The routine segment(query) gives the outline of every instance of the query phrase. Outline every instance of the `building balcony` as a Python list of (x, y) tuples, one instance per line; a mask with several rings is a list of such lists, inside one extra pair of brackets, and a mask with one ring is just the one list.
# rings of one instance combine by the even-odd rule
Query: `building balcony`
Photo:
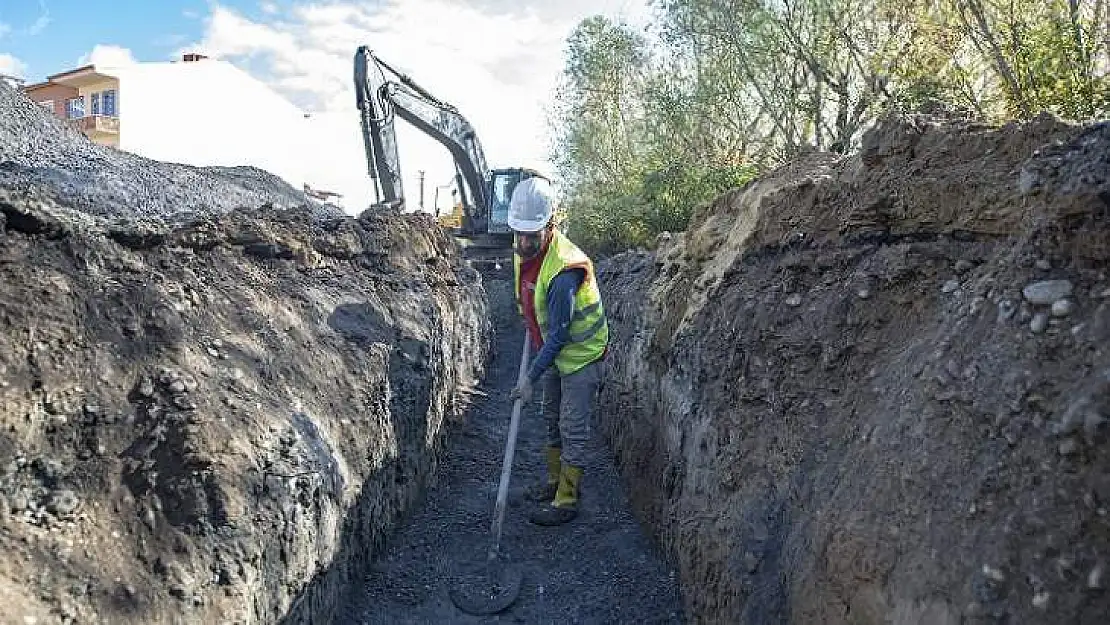
[(120, 129), (118, 117), (101, 115), (90, 115), (70, 120), (76, 125), (78, 129), (88, 135), (99, 133), (102, 134), (119, 134)]

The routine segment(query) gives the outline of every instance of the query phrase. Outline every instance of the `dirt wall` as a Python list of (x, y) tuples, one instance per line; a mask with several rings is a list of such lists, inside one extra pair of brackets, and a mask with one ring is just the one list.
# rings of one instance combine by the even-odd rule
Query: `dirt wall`
[(916, 117), (891, 117), (870, 131), (856, 156), (808, 155), (698, 210), (687, 232), (662, 236), (657, 251), (627, 253), (602, 264), (602, 281), (615, 344), (602, 394), (601, 424), (614, 448), (636, 509), (680, 567), (687, 614), (697, 623), (1099, 623), (1110, 611), (1106, 572), (1110, 556), (1110, 448), (1107, 444), (1110, 392), (1110, 123), (1080, 128), (1044, 116), (1028, 124), (994, 128)]
[(483, 370), (490, 332), (480, 276), (460, 263), (456, 248), (430, 218), (384, 214), (323, 218), (309, 210), (264, 207), (190, 219), (172, 227), (156, 222), (84, 220), (35, 192), (0, 190), (0, 547), (0, 600), (3, 623), (226, 623), (327, 622), (348, 577), (404, 513), (434, 468), (442, 439)]

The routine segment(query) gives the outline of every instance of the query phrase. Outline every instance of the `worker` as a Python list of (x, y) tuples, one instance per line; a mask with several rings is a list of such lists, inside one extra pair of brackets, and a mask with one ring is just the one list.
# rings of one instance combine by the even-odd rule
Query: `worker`
[(556, 228), (556, 198), (551, 182), (537, 175), (517, 184), (511, 197), (507, 222), (514, 234), (514, 279), (518, 310), (522, 314), (533, 352), (538, 351), (523, 382), (513, 389), (511, 398), (531, 402), (534, 387), (542, 383), (542, 410), (547, 430), (546, 452), (547, 477), (525, 491), (526, 498), (543, 504), (530, 516), (533, 523), (546, 526), (561, 525), (577, 517), (581, 482), (589, 439), (593, 401), (600, 382), (602, 361), (607, 351), (609, 331), (592, 260)]

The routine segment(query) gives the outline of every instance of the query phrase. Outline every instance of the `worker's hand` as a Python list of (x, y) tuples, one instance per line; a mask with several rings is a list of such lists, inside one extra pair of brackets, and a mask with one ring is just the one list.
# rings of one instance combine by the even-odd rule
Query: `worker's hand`
[(521, 399), (523, 404), (527, 404), (531, 401), (532, 393), (532, 384), (530, 378), (525, 378), (523, 382), (514, 387), (510, 393), (510, 398), (514, 400)]

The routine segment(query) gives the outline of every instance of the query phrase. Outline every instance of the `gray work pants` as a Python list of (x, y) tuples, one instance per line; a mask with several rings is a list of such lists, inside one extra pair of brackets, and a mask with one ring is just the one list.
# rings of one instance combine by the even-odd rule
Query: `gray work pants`
[(542, 413), (547, 426), (547, 445), (561, 448), (562, 462), (582, 468), (585, 464), (590, 433), (593, 403), (599, 384), (602, 370), (601, 361), (596, 361), (570, 375), (562, 376), (553, 364), (542, 377)]

